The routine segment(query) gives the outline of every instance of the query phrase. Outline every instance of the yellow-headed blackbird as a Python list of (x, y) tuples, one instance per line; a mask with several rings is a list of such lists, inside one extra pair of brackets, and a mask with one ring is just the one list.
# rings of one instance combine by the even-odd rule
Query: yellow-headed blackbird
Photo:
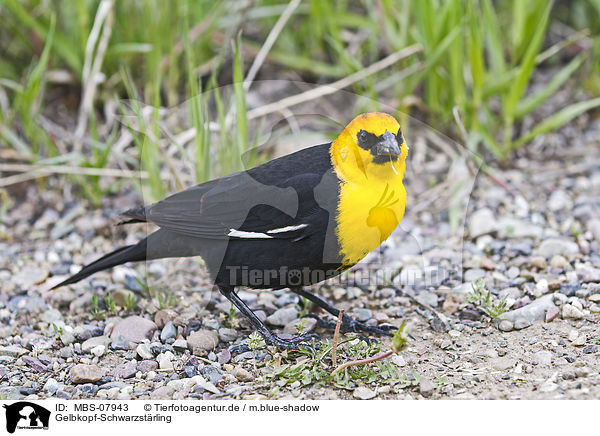
[[(404, 213), (406, 193), (403, 183), (407, 150), (398, 122), (391, 116), (383, 113), (369, 113), (357, 116), (332, 143), (314, 146), (273, 160), (254, 168), (186, 189), (152, 205), (130, 210), (124, 213), (125, 223), (150, 222), (161, 228), (134, 245), (122, 247), (91, 263), (56, 287), (74, 283), (96, 272), (127, 262), (171, 257), (200, 256), (205, 260), (211, 278), (220, 291), (243, 314), (268, 342), (282, 348), (295, 348), (313, 334), (284, 339), (272, 333), (234, 291), (236, 285), (260, 289), (289, 288), (337, 317), (339, 311), (320, 297), (304, 290), (302, 286), (316, 283), (336, 275), (360, 261), (366, 254), (375, 249), (395, 230)], [(365, 325), (344, 314), (342, 331), (364, 331), (388, 335), (390, 330)]]

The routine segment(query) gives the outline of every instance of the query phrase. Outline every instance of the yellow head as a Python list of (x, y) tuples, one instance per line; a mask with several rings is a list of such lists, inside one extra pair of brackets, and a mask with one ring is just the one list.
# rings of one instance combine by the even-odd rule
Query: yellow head
[(405, 161), (408, 150), (401, 132), (399, 124), (394, 117), (384, 113), (373, 112), (359, 115), (353, 120), (348, 125), (332, 144), (330, 151), (335, 170), (339, 177), (348, 182), (357, 183), (364, 183), (368, 181), (385, 181), (403, 177), (405, 170)]

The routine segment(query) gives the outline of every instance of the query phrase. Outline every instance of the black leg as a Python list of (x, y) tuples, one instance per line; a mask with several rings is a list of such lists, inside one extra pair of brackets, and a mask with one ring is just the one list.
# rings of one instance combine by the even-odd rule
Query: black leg
[(313, 338), (318, 338), (318, 335), (313, 334), (309, 334), (297, 336), (290, 339), (283, 339), (271, 332), (255, 314), (239, 297), (232, 289), (228, 289), (223, 287), (219, 287), (219, 291), (244, 315), (248, 318), (253, 327), (261, 334), (267, 343), (274, 345), (282, 349), (297, 349), (301, 346), (306, 348), (314, 354), (314, 349), (309, 345), (304, 343)]
[[(344, 313), (342, 317), (342, 322), (340, 327), (340, 331), (345, 332), (362, 332), (371, 333), (379, 335), (392, 336), (391, 331), (398, 329), (394, 326), (385, 326), (377, 327), (367, 325), (356, 320)], [(339, 315), (340, 310), (329, 303), (324, 299), (301, 288), (293, 288), (292, 291), (301, 296), (306, 298), (329, 313), (337, 318)], [(321, 325), (327, 328), (335, 328), (336, 324), (335, 322), (330, 322), (325, 320), (319, 319)]]

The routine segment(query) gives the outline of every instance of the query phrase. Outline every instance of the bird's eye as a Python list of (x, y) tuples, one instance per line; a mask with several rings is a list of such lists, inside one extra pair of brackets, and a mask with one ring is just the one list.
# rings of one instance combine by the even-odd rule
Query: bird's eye
[(367, 140), (368, 135), (366, 131), (362, 130), (358, 133), (358, 137), (359, 141), (363, 142)]

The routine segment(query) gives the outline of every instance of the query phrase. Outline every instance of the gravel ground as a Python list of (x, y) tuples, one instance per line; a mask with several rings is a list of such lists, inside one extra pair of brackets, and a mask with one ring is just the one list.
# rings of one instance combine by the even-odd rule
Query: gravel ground
[[(323, 344), (316, 363), (305, 353), (260, 349), (245, 319), (232, 314), (229, 302), (209, 289), (201, 262), (196, 259), (163, 260), (100, 273), (78, 284), (49, 293), (49, 287), (113, 247), (138, 240), (147, 230), (139, 226), (113, 227), (117, 213), (142, 201), (133, 192), (106, 199), (100, 208), (74, 198), (65, 183), (49, 178), (50, 187), (42, 192), (30, 184), (11, 194), (22, 200), (9, 207), (0, 224), (0, 319), (0, 397), (7, 399), (74, 398), (143, 399), (226, 398), (369, 399), (373, 398), (582, 399), (600, 398), (600, 248), (600, 123), (587, 125), (584, 135), (575, 128), (540, 138), (506, 170), (497, 170), (497, 181), (480, 173), (471, 188), (468, 178), (446, 198), (437, 189), (445, 180), (466, 172), (458, 160), (452, 162), (423, 149), (416, 137), (406, 178), (409, 200), (405, 219), (384, 248), (339, 280), (312, 288), (348, 313), (369, 324), (409, 322), (414, 340), (398, 355), (335, 379), (327, 376), (334, 369), (327, 348), (333, 333), (315, 325), (315, 319), (305, 316), (299, 328), (320, 334)], [(293, 334), (308, 310), (288, 292), (241, 290), (240, 296), (277, 331)], [(389, 338), (372, 345), (355, 338), (339, 347), (338, 363), (389, 349)], [(257, 350), (239, 354), (229, 348), (244, 341)], [(433, 179), (419, 179), (418, 174), (431, 174)]]

